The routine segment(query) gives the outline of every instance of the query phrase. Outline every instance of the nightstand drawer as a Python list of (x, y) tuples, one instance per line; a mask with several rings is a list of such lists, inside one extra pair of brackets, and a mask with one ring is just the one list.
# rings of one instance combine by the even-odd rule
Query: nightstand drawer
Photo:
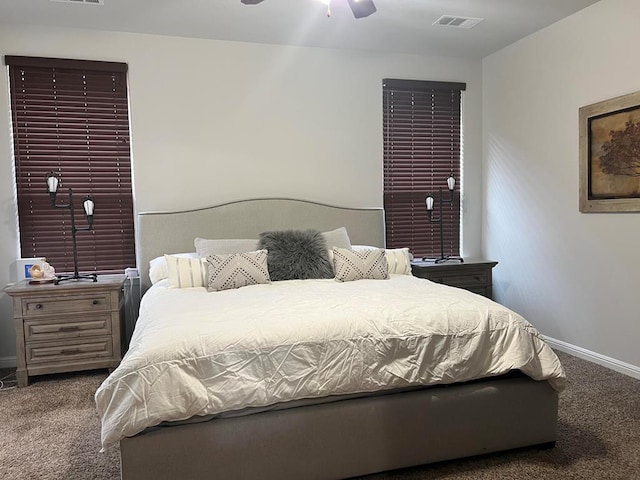
[(485, 271), (483, 272), (480, 271), (462, 275), (460, 274), (437, 274), (430, 278), (432, 281), (449, 285), (461, 287), (466, 286), (487, 285), (490, 281), (490, 273)]
[(492, 298), (492, 286), (469, 286), (465, 287), (460, 288), (464, 288), (469, 291), (489, 298)]
[(85, 359), (94, 359), (102, 357), (111, 357), (113, 353), (112, 348), (113, 343), (111, 337), (107, 336), (76, 340), (72, 340), (64, 342), (42, 342), (26, 344), (26, 356), (28, 364), (32, 364), (64, 362), (74, 362)]
[(28, 297), (22, 299), (23, 318), (29, 318), (64, 313), (83, 312), (83, 313), (107, 311), (111, 309), (110, 295), (107, 293), (102, 294), (69, 296), (51, 297)]
[(92, 336), (111, 335), (111, 315), (84, 316), (68, 321), (63, 321), (59, 319), (43, 320), (29, 320), (24, 322), (24, 329), (25, 341), (56, 340)]

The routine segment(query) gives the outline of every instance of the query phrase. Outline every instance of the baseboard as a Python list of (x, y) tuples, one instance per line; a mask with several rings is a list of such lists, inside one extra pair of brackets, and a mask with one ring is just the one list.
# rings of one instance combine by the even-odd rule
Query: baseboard
[(14, 355), (13, 357), (0, 357), (0, 368), (15, 368), (17, 365), (17, 359)]
[(635, 378), (640, 379), (640, 367), (623, 362), (571, 344), (543, 335), (544, 339), (551, 347), (563, 352), (573, 355), (577, 357), (606, 367), (618, 372)]

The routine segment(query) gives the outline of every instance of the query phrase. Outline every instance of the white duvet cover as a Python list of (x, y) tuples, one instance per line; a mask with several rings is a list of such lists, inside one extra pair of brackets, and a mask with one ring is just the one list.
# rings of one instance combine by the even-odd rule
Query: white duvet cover
[(139, 317), (129, 350), (120, 364), (98, 389), (94, 397), (102, 420), (102, 441), (105, 448), (158, 423), (293, 400), (422, 385), (450, 383), (503, 374), (517, 369), (536, 380), (547, 380), (558, 392), (565, 387), (564, 371), (555, 354), (543, 341), (537, 330), (519, 315), (482, 296), (407, 275), (393, 275), (387, 280), (364, 280), (342, 283), (331, 280), (292, 280), (209, 293), (203, 288), (169, 289), (165, 280), (153, 286), (142, 299)]

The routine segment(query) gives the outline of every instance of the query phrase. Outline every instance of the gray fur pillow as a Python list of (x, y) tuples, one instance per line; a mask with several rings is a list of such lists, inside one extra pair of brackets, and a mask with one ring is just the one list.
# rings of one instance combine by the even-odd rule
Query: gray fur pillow
[(333, 269), (329, 259), (326, 243), (321, 233), (315, 230), (284, 230), (282, 231), (264, 232), (260, 234), (258, 249), (267, 249), (268, 255), (267, 259), (269, 274), (272, 281), (299, 279), (325, 279), (334, 277)]

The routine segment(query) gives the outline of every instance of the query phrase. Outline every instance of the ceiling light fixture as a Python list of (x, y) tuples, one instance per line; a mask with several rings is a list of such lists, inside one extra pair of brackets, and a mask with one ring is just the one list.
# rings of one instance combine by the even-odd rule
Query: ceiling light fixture
[(327, 6), (327, 11), (326, 15), (327, 17), (331, 17), (331, 5), (330, 7), (331, 0), (317, 0), (321, 3)]
[(103, 6), (104, 4), (104, 0), (50, 0), (50, 2), (65, 3), (74, 3), (79, 4), (94, 5), (98, 5)]
[[(377, 11), (373, 0), (347, 0), (355, 18), (361, 18), (369, 16)], [(331, 0), (318, 0), (327, 6), (327, 17), (331, 17)], [(256, 5), (262, 2), (264, 0), (241, 0), (241, 3), (247, 5)]]

